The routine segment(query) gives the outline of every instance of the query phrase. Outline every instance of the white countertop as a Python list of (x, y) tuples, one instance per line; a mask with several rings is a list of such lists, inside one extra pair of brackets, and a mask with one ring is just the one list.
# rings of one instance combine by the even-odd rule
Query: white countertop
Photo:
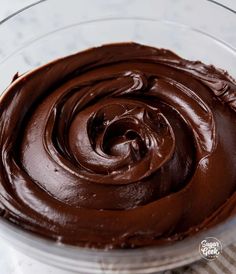
[[(14, 263), (14, 259), (12, 262), (12, 256), (14, 256), (12, 252), (8, 250), (8, 248), (5, 244), (1, 243), (0, 244), (0, 273), (3, 274), (16, 274), (20, 273), (25, 274), (20, 271), (18, 271), (19, 265), (15, 264)], [(0, 21), (2, 20), (11, 14), (31, 4), (37, 2), (34, 0), (0, 0), (1, 7), (0, 10)], [(235, 10), (236, 10), (236, 0), (218, 0), (218, 2), (219, 2)], [(32, 273), (37, 274), (37, 269), (32, 269)], [(40, 273), (42, 273), (42, 269), (41, 268)], [(85, 3), (86, 5), (86, 0)], [(236, 30), (231, 30), (234, 31)]]
[[(8, 16), (13, 13), (33, 3), (38, 2), (35, 0), (0, 0), (1, 7), (0, 10), (0, 21)], [(236, 1), (234, 0), (216, 0), (216, 1), (233, 9), (236, 10)], [(86, 5), (86, 0), (85, 3)]]

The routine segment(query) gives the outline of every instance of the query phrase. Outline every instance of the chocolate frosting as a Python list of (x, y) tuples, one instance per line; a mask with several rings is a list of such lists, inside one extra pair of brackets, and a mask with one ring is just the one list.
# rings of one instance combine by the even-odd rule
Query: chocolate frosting
[(16, 78), (1, 98), (0, 107), (0, 215), (27, 230), (68, 244), (102, 248), (122, 248), (155, 245), (180, 239), (224, 220), (235, 212), (236, 198), (236, 82), (227, 73), (202, 63), (185, 60), (170, 51), (131, 43), (107, 45), (82, 52), (55, 61)]

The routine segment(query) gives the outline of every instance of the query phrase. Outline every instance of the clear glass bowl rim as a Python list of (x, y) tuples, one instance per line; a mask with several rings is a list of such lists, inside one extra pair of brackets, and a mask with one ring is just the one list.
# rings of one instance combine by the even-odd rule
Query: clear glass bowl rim
[[(39, 4), (51, 0), (41, 0), (37, 1), (24, 7), (25, 8), (20, 9), (1, 20), (0, 21), (0, 25), (9, 20), (20, 13), (23, 12), (28, 9)], [(214, 5), (216, 5), (226, 10), (231, 13), (236, 14), (236, 10), (235, 10), (232, 8), (228, 7), (228, 6), (218, 2), (214, 0), (200, 0), (205, 2), (205, 1), (209, 2)]]

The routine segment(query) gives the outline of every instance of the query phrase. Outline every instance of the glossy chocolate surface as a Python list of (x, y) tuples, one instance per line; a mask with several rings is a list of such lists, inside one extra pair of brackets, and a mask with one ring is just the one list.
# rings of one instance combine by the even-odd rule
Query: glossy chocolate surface
[(172, 52), (132, 43), (107, 45), (82, 52), (55, 61), (23, 75), (14, 80), (0, 100), (0, 215), (25, 229), (55, 240), (75, 245), (103, 248), (123, 248), (138, 247), (161, 244), (183, 238), (222, 221), (236, 210), (236, 82), (225, 72), (203, 64), (182, 59)]

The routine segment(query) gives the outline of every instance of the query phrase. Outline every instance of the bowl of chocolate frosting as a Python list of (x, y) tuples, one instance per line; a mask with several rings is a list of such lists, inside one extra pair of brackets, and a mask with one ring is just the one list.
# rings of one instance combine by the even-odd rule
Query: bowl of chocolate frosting
[[(236, 191), (236, 44), (229, 39), (229, 26), (236, 26), (235, 12), (210, 1), (140, 1), (65, 1), (48, 0), (40, 2), (10, 17), (0, 24), (0, 36), (4, 38), (0, 46), (0, 152), (0, 238), (14, 247), (19, 254), (23, 254), (54, 269), (55, 273), (155, 273), (192, 263), (200, 259), (199, 244), (206, 237), (215, 237), (225, 246), (235, 241)], [(210, 17), (213, 12), (216, 18)]]

